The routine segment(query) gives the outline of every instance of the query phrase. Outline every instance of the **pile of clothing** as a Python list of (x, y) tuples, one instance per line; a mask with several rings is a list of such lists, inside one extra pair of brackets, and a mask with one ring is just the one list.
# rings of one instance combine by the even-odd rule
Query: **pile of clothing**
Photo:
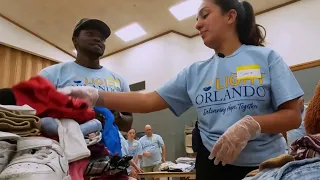
[(289, 180), (293, 179), (297, 180), (301, 179), (319, 179), (320, 159), (320, 134), (313, 135), (308, 135), (301, 138), (292, 143), (291, 148), (290, 154), (284, 154), (274, 158), (272, 158), (260, 164), (259, 169), (254, 171), (250, 172), (244, 180), (264, 180), (268, 179), (277, 180)]
[(160, 171), (175, 172), (194, 172), (195, 170), (195, 158), (183, 157), (181, 157), (176, 160), (176, 163), (175, 163), (168, 161), (164, 163), (161, 164), (159, 168)]
[(37, 180), (43, 179), (52, 180), (78, 180), (98, 178), (114, 175), (127, 169), (130, 165), (131, 156), (121, 156), (121, 145), (117, 127), (114, 123), (114, 118), (112, 112), (105, 108), (90, 108), (87, 103), (78, 99), (74, 99), (58, 92), (50, 82), (40, 76), (36, 76), (27, 81), (18, 84), (10, 88), (0, 90), (0, 180), (4, 179), (8, 180), (12, 179)]

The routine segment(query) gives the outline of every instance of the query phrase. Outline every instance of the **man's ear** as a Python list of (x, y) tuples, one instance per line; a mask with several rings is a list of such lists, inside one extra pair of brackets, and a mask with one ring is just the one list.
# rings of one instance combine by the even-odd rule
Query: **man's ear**
[(77, 47), (78, 42), (78, 38), (74, 36), (73, 35), (72, 39), (74, 46)]
[(237, 11), (233, 9), (232, 9), (227, 13), (228, 23), (229, 24), (231, 24), (235, 22), (237, 18)]

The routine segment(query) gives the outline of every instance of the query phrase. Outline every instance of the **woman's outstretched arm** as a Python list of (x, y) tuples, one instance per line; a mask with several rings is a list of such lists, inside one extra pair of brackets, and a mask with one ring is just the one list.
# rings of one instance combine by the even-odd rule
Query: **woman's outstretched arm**
[(162, 110), (168, 108), (169, 108), (169, 106), (166, 102), (156, 91), (148, 93), (130, 92), (111, 92), (99, 91), (99, 97), (96, 105), (99, 106), (103, 106), (109, 108), (109, 109), (118, 111), (122, 112), (143, 113), (147, 113)]

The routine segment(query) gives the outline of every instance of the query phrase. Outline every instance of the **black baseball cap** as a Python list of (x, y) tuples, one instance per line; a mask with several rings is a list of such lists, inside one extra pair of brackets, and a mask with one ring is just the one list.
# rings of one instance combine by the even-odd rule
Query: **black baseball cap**
[(102, 21), (97, 19), (94, 19), (84, 18), (80, 20), (76, 25), (73, 32), (73, 36), (75, 36), (83, 29), (94, 29), (99, 31), (103, 34), (106, 39), (110, 36), (111, 32), (111, 31), (108, 25)]

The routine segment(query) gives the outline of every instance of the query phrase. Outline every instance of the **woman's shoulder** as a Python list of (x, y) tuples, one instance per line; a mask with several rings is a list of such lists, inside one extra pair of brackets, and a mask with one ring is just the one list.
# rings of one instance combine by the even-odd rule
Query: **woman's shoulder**
[(213, 55), (211, 58), (204, 60), (197, 61), (193, 63), (189, 66), (186, 68), (185, 69), (190, 72), (191, 70), (191, 72), (194, 71), (198, 71), (209, 66), (212, 62), (213, 61), (215, 56)]
[(270, 57), (278, 57), (280, 56), (279, 53), (277, 53), (274, 49), (264, 46), (260, 46), (246, 45), (245, 52), (247, 53), (251, 53), (263, 55), (268, 57), (272, 56)]

